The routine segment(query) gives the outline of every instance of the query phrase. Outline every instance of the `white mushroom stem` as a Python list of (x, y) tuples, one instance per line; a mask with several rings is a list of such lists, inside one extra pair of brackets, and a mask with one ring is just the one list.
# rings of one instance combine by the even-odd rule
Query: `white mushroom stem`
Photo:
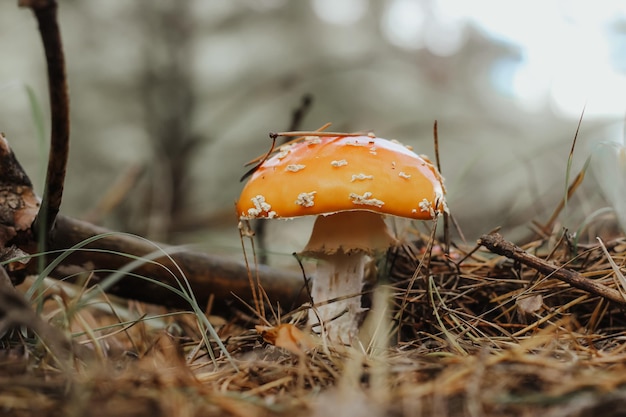
[[(333, 255), (320, 255), (312, 285), (311, 294), (315, 304), (332, 300), (327, 304), (320, 305), (313, 309), (309, 310), (309, 322), (316, 333), (323, 333), (319, 325), (320, 321), (324, 326), (329, 339), (335, 342), (349, 344), (358, 333), (359, 325), (366, 310), (361, 307), (361, 293), (365, 284), (364, 273), (369, 257), (365, 252), (357, 251), (350, 254), (339, 252)], [(336, 298), (340, 299), (331, 301)]]
[(320, 320), (330, 341), (341, 343), (350, 344), (356, 336), (365, 311), (361, 305), (361, 294), (365, 281), (367, 265), (373, 253), (386, 249), (396, 241), (390, 234), (381, 214), (365, 211), (346, 211), (326, 216), (319, 216), (316, 220), (311, 237), (302, 254), (318, 259), (317, 269), (312, 284), (312, 298), (317, 307), (309, 312), (309, 321), (315, 332), (321, 333)]

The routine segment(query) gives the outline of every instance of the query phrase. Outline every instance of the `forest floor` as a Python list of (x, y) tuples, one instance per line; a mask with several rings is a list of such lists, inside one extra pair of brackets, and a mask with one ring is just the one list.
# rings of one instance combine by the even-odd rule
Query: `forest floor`
[[(363, 327), (361, 342), (348, 347), (325, 343), (306, 328), (306, 311), (283, 312), (276, 318), (268, 305), (264, 313), (239, 304), (228, 317), (207, 315), (224, 346), (205, 334), (196, 315), (102, 295), (77, 310), (71, 307), (86, 293), (81, 287), (47, 279), (40, 290), (45, 297), (41, 316), (73, 337), (75, 356), (60, 358), (25, 329), (13, 329), (0, 339), (0, 414), (10, 416), (268, 416), (273, 415), (336, 416), (620, 416), (626, 404), (626, 323), (623, 306), (569, 285), (549, 274), (542, 274), (522, 264), (478, 246), (452, 247), (447, 255), (437, 241), (430, 250), (419, 237), (413, 242), (406, 242), (389, 256), (385, 282), (372, 291), (373, 307)], [(626, 262), (626, 238), (577, 245), (563, 234), (535, 239), (522, 244), (524, 252), (607, 287), (625, 293), (619, 266)], [(21, 287), (25, 290), (33, 281), (28, 279)]]

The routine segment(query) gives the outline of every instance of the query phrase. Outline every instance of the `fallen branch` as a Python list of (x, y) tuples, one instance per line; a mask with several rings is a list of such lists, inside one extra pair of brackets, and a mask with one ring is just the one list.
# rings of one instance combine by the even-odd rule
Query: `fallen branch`
[(622, 305), (626, 305), (626, 298), (618, 291), (614, 289), (598, 283), (574, 271), (553, 265), (535, 256), (530, 254), (512, 243), (507, 241), (498, 233), (482, 235), (477, 243), (487, 248), (492, 252), (514, 260), (532, 268), (544, 274), (553, 277), (594, 295), (602, 297), (606, 299)]
[[(188, 251), (189, 250), (172, 250), (171, 257), (174, 263), (164, 255), (144, 263), (132, 271), (158, 282), (151, 282), (128, 274), (107, 291), (125, 298), (171, 307), (188, 308), (187, 302), (159, 284), (165, 284), (179, 288), (179, 283), (186, 279), (200, 305), (206, 305), (210, 298), (214, 297), (213, 312), (220, 312), (238, 297), (246, 301), (252, 300), (252, 294), (249, 286), (248, 271), (244, 264), (221, 256)], [(157, 245), (145, 239), (128, 234), (118, 233), (85, 222), (59, 215), (48, 245), (50, 251), (72, 251), (51, 274), (54, 278), (63, 279), (75, 271), (67, 267), (78, 266), (84, 271), (109, 270), (118, 270), (132, 261), (132, 257), (146, 257), (162, 248), (169, 252), (167, 245)], [(252, 269), (251, 274), (259, 274), (259, 279), (272, 304), (280, 303), (283, 308), (298, 306), (306, 300), (306, 294), (303, 290), (303, 279), (300, 273), (279, 270), (260, 264), (257, 269)], [(97, 273), (90, 277), (89, 285), (95, 285), (103, 281), (108, 274)], [(92, 237), (106, 235), (77, 250), (71, 248)], [(31, 261), (25, 271), (16, 273), (36, 273), (36, 263)], [(26, 253), (34, 253), (35, 246), (20, 246)]]

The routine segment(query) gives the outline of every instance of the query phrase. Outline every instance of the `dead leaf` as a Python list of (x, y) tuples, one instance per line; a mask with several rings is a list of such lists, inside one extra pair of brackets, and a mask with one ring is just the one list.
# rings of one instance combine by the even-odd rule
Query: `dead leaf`
[(29, 229), (34, 221), (38, 213), (40, 204), (39, 198), (35, 194), (31, 188), (20, 186), (16, 188), (16, 195), (20, 200), (20, 206), (14, 212), (14, 223), (16, 230), (21, 231)]
[(314, 344), (309, 335), (308, 335), (299, 329), (294, 325), (289, 323), (284, 323), (277, 326), (263, 326), (259, 325), (255, 326), (256, 331), (261, 335), (266, 342), (278, 347), (283, 348), (293, 353), (300, 355), (313, 348)]
[(8, 271), (16, 271), (24, 269), (28, 263), (30, 259), (28, 254), (15, 246), (11, 246), (6, 248), (0, 248), (0, 261), (5, 261), (11, 259), (17, 259), (17, 260), (4, 265), (5, 269)]
[(534, 313), (538, 311), (542, 308), (543, 304), (543, 297), (539, 294), (529, 296), (521, 297), (516, 300), (516, 304), (519, 311), (525, 314), (530, 314)]

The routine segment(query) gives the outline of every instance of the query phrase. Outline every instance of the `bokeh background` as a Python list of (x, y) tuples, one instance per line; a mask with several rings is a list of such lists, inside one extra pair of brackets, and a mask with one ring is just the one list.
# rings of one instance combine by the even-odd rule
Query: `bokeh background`
[[(313, 130), (330, 121), (336, 131), (373, 130), (378, 136), (397, 139), (433, 157), (433, 122), (438, 121), (442, 170), (447, 182), (449, 207), (468, 240), (501, 225), (506, 237), (513, 239), (529, 234), (529, 221), (545, 222), (564, 194), (569, 153), (581, 113), (585, 110), (569, 176), (577, 175), (590, 156), (596, 175), (587, 175), (562, 216), (562, 225), (574, 231), (597, 211), (608, 205), (605, 195), (619, 208), (624, 175), (619, 154), (624, 138), (623, 118), (626, 107), (626, 6), (617, 1), (527, 1), (523, 2), (442, 0), (174, 0), (61, 0), (60, 13), (71, 93), (72, 136), (70, 163), (62, 212), (66, 214), (170, 243), (194, 243), (207, 250), (241, 257), (234, 210), (245, 162), (269, 149), (268, 132), (288, 129), (293, 113), (307, 94), (314, 100), (299, 129)], [(30, 11), (18, 8), (15, 0), (0, 2), (0, 126), (38, 189), (42, 190), (49, 122), (44, 60), (36, 23)], [(276, 221), (268, 229), (271, 250), (286, 256), (304, 244), (308, 223)], [(609, 141), (611, 152), (597, 151)]]

